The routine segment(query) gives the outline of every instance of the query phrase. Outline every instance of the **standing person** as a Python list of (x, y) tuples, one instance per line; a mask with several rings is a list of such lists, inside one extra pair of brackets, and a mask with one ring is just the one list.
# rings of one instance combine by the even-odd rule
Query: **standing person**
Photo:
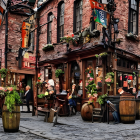
[(30, 113), (29, 101), (32, 100), (32, 91), (30, 90), (30, 86), (28, 84), (26, 87), (25, 97), (26, 97), (27, 111), (28, 109), (27, 113)]

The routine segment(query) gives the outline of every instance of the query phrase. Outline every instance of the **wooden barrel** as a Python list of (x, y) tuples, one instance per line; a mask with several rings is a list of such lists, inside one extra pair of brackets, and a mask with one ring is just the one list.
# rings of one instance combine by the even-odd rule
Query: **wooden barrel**
[(20, 118), (20, 106), (15, 106), (13, 112), (11, 113), (7, 110), (7, 106), (5, 105), (3, 105), (2, 115), (3, 127), (5, 132), (18, 132), (19, 128)]
[(92, 116), (93, 106), (88, 104), (89, 103), (85, 103), (85, 105), (84, 103), (81, 109), (81, 115), (83, 120), (87, 121), (91, 121), (92, 120)]
[(140, 99), (136, 99), (136, 119), (138, 119), (139, 121), (140, 117)]
[(136, 104), (135, 97), (133, 96), (121, 96), (120, 98), (119, 109), (121, 121), (124, 123), (135, 123), (136, 109)]

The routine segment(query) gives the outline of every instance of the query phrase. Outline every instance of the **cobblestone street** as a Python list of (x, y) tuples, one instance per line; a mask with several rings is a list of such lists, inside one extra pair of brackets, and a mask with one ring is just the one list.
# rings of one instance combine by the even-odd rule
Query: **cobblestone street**
[(46, 139), (57, 140), (104, 140), (140, 140), (140, 120), (136, 120), (135, 124), (122, 124), (122, 123), (114, 125), (113, 122), (109, 123), (111, 124), (94, 122), (95, 123), (88, 122), (84, 122), (81, 117), (79, 112), (77, 115), (69, 117), (58, 117), (58, 122), (59, 124), (54, 127), (52, 125), (54, 124), (44, 122), (44, 116), (31, 116), (31, 113), (21, 113), (20, 127), (20, 131), (17, 133), (5, 133), (3, 130), (2, 124), (2, 120), (0, 117), (0, 140), (42, 140)]

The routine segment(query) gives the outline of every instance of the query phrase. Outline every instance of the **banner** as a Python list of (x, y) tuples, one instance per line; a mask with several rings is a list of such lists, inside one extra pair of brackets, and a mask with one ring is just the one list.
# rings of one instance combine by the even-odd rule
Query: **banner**
[(31, 25), (31, 24), (24, 22), (23, 21), (22, 28), (22, 35), (21, 33), (22, 39), (22, 48), (27, 48), (28, 47), (29, 33)]
[(90, 2), (91, 8), (93, 9), (97, 8), (96, 9), (104, 10), (104, 5), (100, 3), (97, 2), (97, 0), (89, 0)]
[(105, 11), (98, 9), (94, 9), (96, 10), (93, 10), (94, 17), (94, 21), (99, 23), (102, 24), (106, 29), (107, 27), (107, 13)]

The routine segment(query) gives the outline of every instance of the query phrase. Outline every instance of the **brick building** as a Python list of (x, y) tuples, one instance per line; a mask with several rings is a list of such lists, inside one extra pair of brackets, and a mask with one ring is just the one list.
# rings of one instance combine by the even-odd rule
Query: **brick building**
[[(90, 78), (94, 78), (97, 85), (101, 80), (102, 82), (102, 90), (98, 90), (104, 94), (108, 86), (104, 85), (104, 79), (107, 72), (113, 71), (115, 74), (115, 80), (113, 90), (115, 90), (109, 93), (116, 95), (117, 93), (116, 83), (118, 83), (121, 76), (125, 76), (124, 72), (130, 75), (134, 72), (138, 73), (138, 65), (140, 52), (139, 51), (139, 1), (133, 0), (123, 0), (125, 1), (114, 0), (116, 4), (116, 9), (114, 13), (114, 17), (119, 19), (118, 27), (119, 33), (117, 37), (120, 41), (120, 38), (123, 42), (115, 44), (115, 47), (111, 44), (107, 46), (104, 45), (102, 41), (103, 38), (102, 25), (94, 22), (92, 12), (93, 14), (89, 0), (48, 0), (44, 1), (42, 0), (38, 0), (35, 5), (30, 5), (34, 10), (37, 4), (38, 9), (36, 14), (34, 14), (34, 24), (31, 28), (30, 33), (33, 32), (34, 35), (28, 40), (35, 45), (31, 46), (34, 49), (31, 51), (29, 45), (26, 46), (27, 57), (29, 58), (37, 56), (38, 64), (38, 73), (41, 72), (41, 81), (53, 78), (57, 82), (61, 83), (60, 88), (62, 90), (66, 90), (70, 88), (74, 84), (76, 84), (77, 92), (78, 94), (79, 88), (83, 93), (83, 99), (86, 99), (87, 95), (86, 94), (85, 87), (88, 82), (86, 71), (87, 69), (91, 69), (93, 74)], [(33, 16), (18, 15), (17, 13), (13, 13), (9, 12), (8, 17), (8, 47), (10, 51), (8, 53), (8, 67), (12, 72), (17, 73), (17, 71), (22, 74), (26, 75), (27, 74), (35, 75), (35, 70), (30, 68), (30, 64), (26, 64), (26, 68), (19, 68), (19, 63), (16, 59), (18, 55), (19, 48), (22, 46), (23, 40), (21, 41), (22, 28), (23, 22), (29, 23)], [(2, 26), (0, 33), (0, 46), (2, 50), (2, 55), (1, 66), (4, 67), (5, 59), (5, 26)], [(74, 45), (71, 41), (67, 42), (61, 42), (61, 37), (67, 36), (67, 35), (71, 36), (73, 32), (75, 38), (77, 38), (79, 43)], [(95, 54), (100, 54), (104, 52), (108, 52), (108, 56), (101, 63), (95, 56)], [(61, 80), (55, 77), (55, 73), (56, 69), (62, 69), (65, 74)], [(126, 34), (132, 32), (133, 37), (126, 36)], [(108, 5), (103, 4), (104, 10), (106, 11), (106, 6)], [(122, 79), (119, 86), (123, 86), (123, 81)], [(28, 63), (32, 63), (30, 59), (26, 59)], [(107, 18), (107, 23), (109, 23), (110, 18)], [(87, 30), (88, 35), (83, 35)], [(14, 4), (14, 0), (12, 4), (13, 6), (17, 1), (15, 0)], [(112, 39), (114, 35), (112, 27), (112, 35)], [(133, 86), (139, 86), (138, 82)], [(48, 47), (52, 48), (47, 50)], [(36, 48), (40, 48), (37, 51)], [(98, 33), (94, 35), (94, 33)], [(14, 81), (16, 81), (14, 77)]]
[[(29, 16), (33, 14), (32, 12), (33, 12), (32, 8), (33, 8), (35, 1), (32, 3), (33, 1), (26, 2), (26, 3), (21, 0), (9, 0), (7, 4), (7, 7), (9, 7), (7, 11), (8, 19), (8, 26), (6, 27), (6, 16), (6, 12), (4, 10), (3, 17), (4, 17), (2, 23), (0, 27), (0, 36), (1, 62), (1, 68), (5, 68), (6, 67), (6, 63), (4, 62), (7, 62), (7, 69), (11, 70), (10, 71), (6, 78), (6, 84), (8, 85), (13, 84), (17, 85), (19, 90), (20, 90), (22, 86), (21, 87), (22, 83), (24, 85), (23, 88), (24, 90), (24, 86), (28, 84), (32, 87), (32, 81), (35, 75), (35, 56), (36, 50), (33, 43), (32, 45), (30, 40), (27, 47), (29, 49), (23, 48), (22, 42), (23, 42), (22, 34), (23, 30), (22, 27), (24, 22), (29, 22)], [(7, 27), (8, 31), (7, 38), (7, 44), (6, 41), (6, 37), (5, 35), (6, 33), (6, 29)], [(2, 85), (4, 85), (4, 81), (2, 80), (0, 83)], [(20, 48), (21, 50), (20, 54), (22, 54), (20, 58), (19, 53), (19, 52)], [(5, 52), (5, 47), (7, 47), (7, 52)], [(29, 38), (31, 38), (31, 33), (30, 32)], [(6, 57), (7, 59), (7, 61), (5, 61), (5, 59)], [(7, 53), (7, 57), (6, 56)], [(25, 57), (26, 55), (26, 59)], [(29, 59), (30, 57), (30, 61)]]
[[(103, 36), (102, 27), (103, 26), (93, 21), (92, 14), (93, 10), (91, 7), (89, 0), (54, 0), (48, 1), (43, 2), (38, 1), (38, 7), (40, 31), (39, 40), (39, 47), (40, 57), (38, 63), (41, 75), (41, 81), (52, 78), (60, 82), (55, 76), (56, 69), (62, 69), (64, 72), (63, 82), (61, 89), (66, 90), (70, 88), (74, 84), (76, 84), (78, 92), (79, 85), (81, 80), (83, 81), (83, 99), (87, 97), (85, 89), (85, 86), (88, 80), (85, 75), (85, 70), (89, 68), (92, 64), (93, 73), (95, 80), (96, 85), (100, 81), (103, 76), (103, 81), (107, 72), (112, 71), (115, 73), (116, 81), (114, 85), (114, 89), (109, 93), (116, 95), (117, 93), (116, 83), (120, 82), (117, 77), (124, 76), (124, 72), (123, 67), (127, 67), (126, 73), (132, 75), (133, 71), (137, 71), (140, 52), (139, 51), (139, 14), (139, 1), (130, 1), (126, 0), (122, 1), (115, 0), (116, 5), (116, 9), (114, 13), (114, 17), (119, 19), (118, 28), (119, 32), (116, 39), (123, 41), (120, 43), (116, 43), (115, 48), (105, 47), (102, 42)], [(90, 37), (90, 39), (87, 37), (83, 37), (83, 42), (75, 46), (69, 41), (69, 45), (65, 42), (61, 42), (60, 39), (65, 36), (73, 34), (78, 36), (86, 30), (87, 28), (91, 32), (95, 29), (100, 32), (100, 36)], [(106, 51), (109, 55), (106, 59), (105, 66), (102, 63), (100, 66), (96, 65), (97, 61), (95, 54), (99, 54)], [(44, 51), (43, 48), (48, 46), (50, 46), (46, 44), (52, 44), (53, 49), (48, 51)], [(107, 87), (102, 81), (102, 93), (105, 93)], [(130, 32), (134, 34), (135, 38), (134, 40), (128, 37)], [(112, 41), (114, 36), (113, 27), (112, 28)], [(103, 4), (104, 10), (108, 9), (105, 4)], [(110, 18), (107, 18), (107, 23), (109, 23)], [(132, 61), (134, 56), (136, 61)], [(119, 61), (115, 62), (116, 58)], [(78, 69), (73, 70), (78, 66)], [(122, 84), (118, 86), (123, 86)]]

